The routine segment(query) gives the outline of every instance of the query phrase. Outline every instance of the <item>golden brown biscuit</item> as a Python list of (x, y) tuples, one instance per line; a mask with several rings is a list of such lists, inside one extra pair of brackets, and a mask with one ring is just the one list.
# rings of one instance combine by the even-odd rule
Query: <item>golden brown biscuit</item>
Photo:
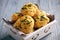
[(18, 12), (17, 12), (13, 14), (11, 18), (11, 21), (14, 22), (19, 18), (23, 15), (22, 14)]
[(35, 21), (35, 25), (34, 26), (35, 28), (39, 28), (46, 25), (50, 20), (49, 19), (46, 15), (47, 14), (43, 11), (38, 11), (36, 15), (33, 16), (33, 17)]
[(28, 15), (25, 15), (23, 16), (17, 20), (15, 24), (14, 25), (15, 28), (17, 28), (21, 31), (27, 34), (33, 32), (34, 22), (33, 18), (32, 17)]
[(39, 16), (35, 18), (35, 26), (34, 24), (35, 28), (40, 28), (44, 26), (49, 22), (49, 18), (45, 16)]
[(22, 7), (21, 12), (23, 15), (27, 15), (34, 16), (34, 15), (36, 12), (37, 6), (35, 4), (31, 3), (28, 3), (26, 4)]

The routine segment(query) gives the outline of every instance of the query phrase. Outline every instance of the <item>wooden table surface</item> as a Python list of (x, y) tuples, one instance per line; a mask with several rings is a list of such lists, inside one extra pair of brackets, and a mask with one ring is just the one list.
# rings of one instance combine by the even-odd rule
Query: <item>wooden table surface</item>
[(57, 22), (56, 26), (51, 34), (46, 37), (45, 37), (40, 40), (60, 40), (60, 0), (0, 0), (0, 39), (8, 35), (7, 31), (8, 33), (8, 29), (5, 27), (4, 26), (4, 22), (2, 21), (2, 17), (7, 17), (5, 18), (10, 19), (12, 14), (15, 12), (19, 12), (21, 7), (22, 7), (24, 3), (30, 2), (37, 3), (39, 5), (40, 9), (46, 11), (48, 13), (54, 14), (55, 16), (55, 20), (56, 18)]

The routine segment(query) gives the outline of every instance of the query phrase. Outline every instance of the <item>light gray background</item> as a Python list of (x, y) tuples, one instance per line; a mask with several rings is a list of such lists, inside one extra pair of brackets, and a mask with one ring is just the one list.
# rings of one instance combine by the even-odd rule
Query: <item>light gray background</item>
[(41, 10), (43, 10), (49, 13), (54, 14), (56, 19), (58, 22), (56, 25), (56, 27), (54, 27), (54, 29), (52, 33), (53, 34), (51, 34), (48, 36), (41, 39), (42, 40), (60, 40), (60, 0), (0, 0), (0, 39), (6, 36), (7, 35), (8, 35), (7, 31), (8, 33), (8, 29), (5, 27), (4, 26), (4, 22), (2, 21), (2, 17), (6, 17), (7, 19), (11, 19), (10, 18), (12, 14), (13, 13), (17, 11), (17, 12), (21, 10), (20, 9), (23, 5), (23, 4), (27, 2), (31, 2), (39, 4)]

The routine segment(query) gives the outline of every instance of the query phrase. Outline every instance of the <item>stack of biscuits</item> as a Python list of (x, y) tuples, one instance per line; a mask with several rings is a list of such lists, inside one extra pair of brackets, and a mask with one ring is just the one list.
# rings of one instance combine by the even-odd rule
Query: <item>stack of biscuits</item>
[(26, 4), (22, 6), (24, 7), (22, 7), (20, 12), (16, 12), (12, 15), (11, 20), (11, 22), (14, 22), (14, 26), (13, 24), (14, 28), (15, 28), (21, 31), (26, 34), (28, 34), (34, 32), (35, 29), (33, 28), (37, 28), (38, 29), (44, 26), (50, 22), (50, 20), (47, 16), (46, 12), (39, 9), (38, 6), (32, 3), (26, 3)]

